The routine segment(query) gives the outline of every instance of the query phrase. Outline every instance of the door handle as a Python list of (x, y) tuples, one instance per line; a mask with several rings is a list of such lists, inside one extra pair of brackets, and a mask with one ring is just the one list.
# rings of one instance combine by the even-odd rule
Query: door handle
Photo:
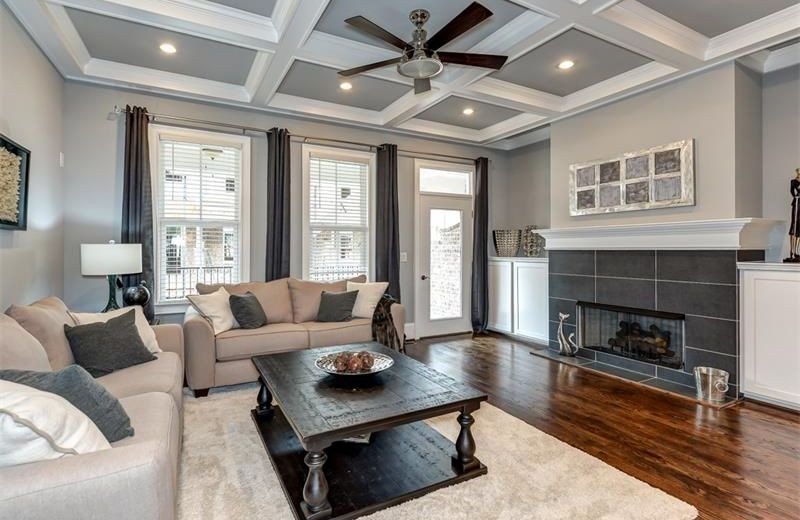
[(428, 276), (426, 275), (421, 275), (421, 280), (423, 280), (423, 281), (428, 279)]

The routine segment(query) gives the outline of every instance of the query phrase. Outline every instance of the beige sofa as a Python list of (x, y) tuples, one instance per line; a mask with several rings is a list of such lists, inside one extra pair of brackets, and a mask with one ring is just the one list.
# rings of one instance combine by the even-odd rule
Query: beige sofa
[[(181, 325), (162, 325), (153, 327), (161, 352), (155, 360), (112, 373), (96, 379), (119, 399), (130, 418), (135, 431), (135, 435), (114, 443), (110, 450), (15, 466), (0, 469), (0, 517), (33, 520), (81, 520), (90, 519), (139, 520), (171, 520), (175, 518), (178, 469), (182, 435), (183, 336)], [(0, 315), (0, 368), (30, 369), (31, 349), (43, 348), (54, 371), (70, 363), (71, 351), (64, 351), (63, 325), (72, 321), (63, 303), (56, 298), (47, 298), (27, 307), (13, 306), (6, 312), (22, 322)], [(20, 325), (39, 341), (19, 341), (31, 336), (18, 334)]]
[[(253, 293), (261, 304), (267, 317), (268, 325), (257, 329), (233, 329), (216, 335), (208, 321), (191, 309), (187, 312), (184, 322), (184, 331), (186, 354), (186, 377), (188, 385), (198, 397), (206, 395), (209, 388), (255, 381), (258, 375), (251, 361), (251, 356), (326, 346), (372, 341), (372, 319), (355, 318), (350, 321), (335, 323), (320, 323), (315, 321), (322, 291), (337, 292), (346, 290), (346, 281), (330, 283), (317, 283), (288, 278), (267, 282), (251, 282), (224, 286), (231, 294)], [(394, 324), (402, 342), (406, 315), (402, 305), (394, 304), (391, 309)], [(221, 286), (198, 284), (197, 290), (201, 295), (216, 291)], [(366, 281), (363, 276), (352, 281)]]

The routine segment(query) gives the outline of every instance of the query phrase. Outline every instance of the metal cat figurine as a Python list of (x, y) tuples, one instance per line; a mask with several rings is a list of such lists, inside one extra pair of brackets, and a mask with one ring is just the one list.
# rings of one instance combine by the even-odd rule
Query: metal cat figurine
[(559, 355), (568, 356), (575, 356), (579, 348), (573, 339), (575, 335), (574, 333), (570, 333), (569, 337), (565, 336), (563, 329), (564, 321), (571, 315), (563, 313), (559, 313), (560, 321), (558, 329)]

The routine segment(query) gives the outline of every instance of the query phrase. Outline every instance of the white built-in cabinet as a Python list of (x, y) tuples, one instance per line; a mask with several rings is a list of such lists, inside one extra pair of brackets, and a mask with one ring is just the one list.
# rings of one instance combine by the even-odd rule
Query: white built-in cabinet
[(740, 303), (741, 371), (742, 393), (747, 397), (793, 408), (800, 409), (800, 266), (788, 264), (753, 263), (739, 263)]
[(549, 339), (548, 312), (549, 305), (548, 294), (548, 258), (509, 258), (493, 257), (489, 259), (488, 272), (489, 306), (488, 327), (494, 331), (517, 336), (546, 344)]

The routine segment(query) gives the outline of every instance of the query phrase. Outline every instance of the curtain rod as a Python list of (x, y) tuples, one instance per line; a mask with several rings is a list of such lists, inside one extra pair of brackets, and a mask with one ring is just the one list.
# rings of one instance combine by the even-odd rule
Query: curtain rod
[[(147, 113), (148, 118), (152, 120), (163, 119), (207, 126), (213, 126), (237, 130), (243, 134), (247, 132), (270, 134), (271, 130), (262, 128), (231, 124), (222, 122), (155, 113)], [(367, 143), (322, 137), (297, 135), (290, 132), (290, 136), (304, 141), (302, 142), (314, 141), (344, 144), (354, 146), (365, 147), (371, 150), (379, 148), (378, 146)], [(446, 154), (431, 152), (420, 152), (411, 150), (407, 150), (398, 148), (398, 155), (415, 156), (424, 156), (437, 157), (473, 163), (475, 158), (464, 157)], [(128, 109), (123, 109), (116, 105), (114, 105), (113, 114), (128, 113)]]

